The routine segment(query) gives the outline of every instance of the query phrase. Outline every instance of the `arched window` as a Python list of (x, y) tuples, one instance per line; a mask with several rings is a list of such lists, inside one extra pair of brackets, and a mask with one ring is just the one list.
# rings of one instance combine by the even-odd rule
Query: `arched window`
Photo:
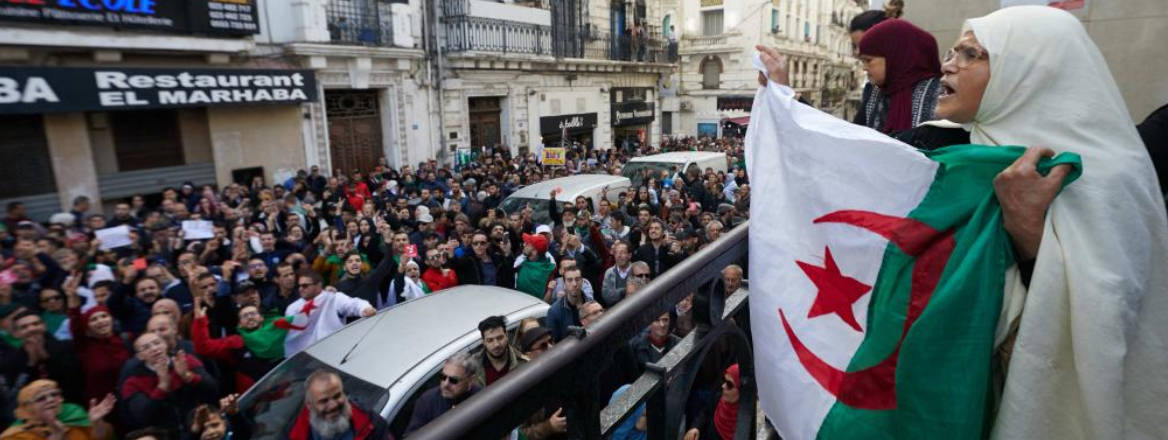
[(720, 60), (717, 56), (707, 56), (702, 62), (700, 66), (700, 70), (702, 74), (702, 89), (718, 89), (720, 86), (720, 76), (723, 70), (722, 64)]

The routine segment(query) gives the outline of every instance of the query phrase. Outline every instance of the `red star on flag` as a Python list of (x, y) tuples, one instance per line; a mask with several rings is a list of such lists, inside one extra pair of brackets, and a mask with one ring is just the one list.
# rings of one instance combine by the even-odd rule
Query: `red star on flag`
[(316, 308), (315, 303), (314, 305), (314, 300), (308, 300), (304, 305), (301, 310), (301, 313), (306, 314), (304, 315), (309, 316), (312, 310)]
[(834, 313), (842, 320), (857, 331), (863, 332), (854, 315), (852, 309), (853, 304), (872, 288), (852, 278), (842, 275), (833, 258), (830, 249), (825, 246), (825, 267), (820, 267), (799, 261), (795, 262), (815, 285), (818, 291), (815, 301), (808, 314), (808, 318)]

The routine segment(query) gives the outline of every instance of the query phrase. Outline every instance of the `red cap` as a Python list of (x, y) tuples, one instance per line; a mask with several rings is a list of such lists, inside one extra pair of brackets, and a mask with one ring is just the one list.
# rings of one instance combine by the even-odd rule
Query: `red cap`
[(537, 250), (541, 254), (546, 253), (548, 248), (548, 242), (547, 238), (539, 234), (525, 234), (522, 235), (523, 241)]

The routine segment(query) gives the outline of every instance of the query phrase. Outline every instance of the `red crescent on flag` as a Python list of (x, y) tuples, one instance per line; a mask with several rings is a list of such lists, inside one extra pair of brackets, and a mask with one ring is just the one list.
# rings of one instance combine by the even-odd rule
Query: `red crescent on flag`
[(858, 409), (885, 410), (896, 408), (896, 396), (895, 377), (899, 350), (908, 331), (927, 305), (940, 279), (946, 264), (955, 247), (953, 230), (939, 231), (915, 219), (890, 216), (866, 211), (852, 210), (841, 210), (819, 217), (814, 223), (843, 223), (866, 229), (886, 238), (906, 254), (916, 258), (911, 276), (912, 283), (904, 327), (896, 346), (888, 356), (876, 365), (852, 372), (840, 370), (822, 360), (803, 344), (791, 328), (783, 311), (778, 309), (786, 333), (801, 364), (817, 382), (844, 404)]

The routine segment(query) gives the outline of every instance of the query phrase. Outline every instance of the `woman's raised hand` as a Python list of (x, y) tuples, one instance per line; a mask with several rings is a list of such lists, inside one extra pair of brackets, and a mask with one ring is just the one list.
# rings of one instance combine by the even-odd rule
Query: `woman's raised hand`
[(760, 57), (767, 70), (765, 77), (760, 71), (758, 78), (760, 86), (766, 86), (767, 77), (772, 81), (778, 84), (788, 86), (790, 85), (789, 74), (789, 65), (787, 59), (776, 48), (760, 45), (756, 45), (756, 49), (760, 52)]

